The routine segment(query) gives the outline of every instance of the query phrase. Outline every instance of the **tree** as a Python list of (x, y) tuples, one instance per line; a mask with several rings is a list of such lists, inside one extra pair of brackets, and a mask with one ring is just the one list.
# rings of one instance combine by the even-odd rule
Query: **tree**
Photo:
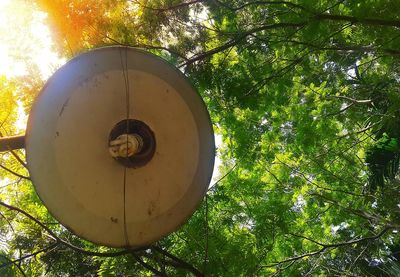
[[(211, 188), (201, 207), (182, 228), (144, 251), (111, 250), (93, 245), (77, 238), (55, 222), (40, 203), (28, 180), (14, 175), (10, 170), (25, 177), (24, 166), (9, 154), (0, 163), (9, 170), (1, 171), (2, 177), (19, 183), (2, 192), (2, 237), (10, 237), (4, 259), (15, 259), (12, 269), (15, 274), (39, 275), (47, 270), (49, 275), (96, 275), (105, 276), (168, 275), (263, 276), (267, 275), (376, 276), (392, 276), (399, 272), (398, 253), (399, 208), (397, 199), (400, 194), (398, 173), (399, 159), (399, 49), (400, 7), (396, 1), (241, 1), (198, 0), (188, 1), (163, 0), (145, 1), (37, 1), (38, 7), (49, 12), (48, 22), (54, 29), (57, 48), (63, 55), (70, 56), (83, 49), (112, 44), (130, 45), (152, 51), (178, 66), (193, 82), (206, 102), (217, 132), (224, 138), (218, 152), (223, 162), (220, 180)], [(6, 109), (15, 116), (11, 103)], [(10, 120), (5, 128), (12, 128), (14, 120)], [(23, 258), (28, 255), (36, 256), (36, 260)], [(6, 271), (11, 262), (4, 262)], [(4, 96), (6, 102), (13, 98)]]

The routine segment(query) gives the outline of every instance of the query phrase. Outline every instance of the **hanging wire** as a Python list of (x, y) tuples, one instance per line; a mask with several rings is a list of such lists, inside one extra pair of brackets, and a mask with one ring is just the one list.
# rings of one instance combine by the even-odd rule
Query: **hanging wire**
[[(126, 134), (128, 134), (129, 130), (130, 105), (130, 94), (129, 96), (130, 89), (128, 69), (128, 56), (127, 58), (128, 52), (128, 47), (124, 47), (125, 64), (122, 56), (122, 52), (121, 47), (119, 50), (121, 64), (122, 70), (125, 86), (125, 90), (126, 112)], [(127, 231), (126, 218), (126, 189), (127, 171), (127, 167), (124, 167), (123, 186), (123, 217), (124, 231), (124, 235), (126, 247), (130, 245)], [(126, 147), (126, 152), (127, 150), (126, 156), (128, 156), (128, 147)], [(128, 146), (128, 135), (127, 137), (126, 143)]]

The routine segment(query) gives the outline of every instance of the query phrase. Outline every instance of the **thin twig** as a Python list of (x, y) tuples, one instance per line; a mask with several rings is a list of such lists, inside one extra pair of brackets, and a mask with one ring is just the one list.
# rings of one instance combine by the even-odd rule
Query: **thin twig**
[(33, 257), (41, 253), (46, 252), (58, 246), (60, 244), (57, 242), (55, 242), (44, 248), (29, 254), (21, 257), (15, 260), (10, 260), (9, 262), (1, 264), (0, 267), (1, 268), (3, 268), (11, 265), (14, 264), (18, 263), (20, 261), (27, 259), (31, 257)]
[(23, 179), (30, 180), (31, 180), (30, 177), (25, 176), (18, 173), (0, 164), (0, 167), (5, 170), (14, 175)]
[(236, 167), (237, 167), (238, 163), (235, 163), (234, 166), (233, 166), (221, 177), (208, 188), (208, 192), (209, 191), (212, 189), (223, 180), (230, 174), (231, 174)]
[(321, 248), (318, 250), (311, 252), (306, 253), (296, 256), (281, 261), (270, 263), (272, 264), (264, 265), (259, 266), (262, 268), (275, 267), (286, 263), (295, 261), (300, 260), (304, 258), (314, 256), (319, 254), (325, 251), (330, 249), (334, 249), (339, 247), (351, 245), (361, 243), (366, 241), (375, 240), (383, 236), (388, 230), (392, 229), (393, 228), (389, 226), (387, 227), (386, 227), (380, 232), (377, 235), (350, 240), (348, 241), (331, 244), (326, 244)]

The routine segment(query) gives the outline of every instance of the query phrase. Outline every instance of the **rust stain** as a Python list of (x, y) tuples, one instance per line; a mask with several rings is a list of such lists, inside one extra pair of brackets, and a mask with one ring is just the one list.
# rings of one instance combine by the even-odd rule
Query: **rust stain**
[(150, 203), (147, 211), (149, 216), (151, 216), (155, 210), (156, 208), (156, 203), (154, 201), (150, 201)]

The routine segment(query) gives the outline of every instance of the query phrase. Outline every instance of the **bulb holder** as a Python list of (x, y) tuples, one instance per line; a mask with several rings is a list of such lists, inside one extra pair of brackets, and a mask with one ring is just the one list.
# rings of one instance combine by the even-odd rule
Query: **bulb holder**
[(131, 119), (127, 119), (119, 122), (114, 126), (110, 133), (108, 140), (110, 155), (118, 162), (122, 165), (129, 168), (137, 168), (146, 165), (152, 158), (154, 156), (156, 145), (155, 135), (148, 125), (139, 120)]

